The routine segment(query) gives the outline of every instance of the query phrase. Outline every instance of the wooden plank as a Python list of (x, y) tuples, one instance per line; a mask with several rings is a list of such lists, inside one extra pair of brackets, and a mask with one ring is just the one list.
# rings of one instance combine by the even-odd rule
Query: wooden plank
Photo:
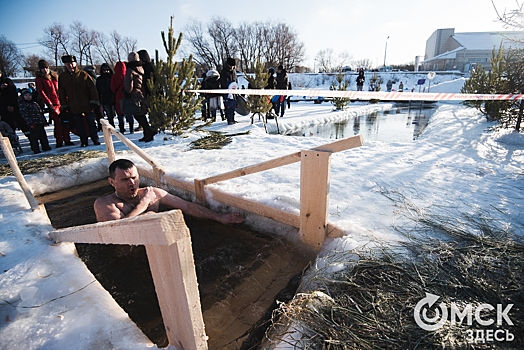
[(128, 138), (116, 131), (116, 129), (112, 128), (111, 133), (115, 136), (134, 152), (149, 164), (149, 165), (154, 166), (161, 168), (161, 166), (157, 164), (157, 162), (146, 153), (139, 147), (137, 146), (131, 141)]
[(292, 154), (277, 158), (264, 162), (254, 165), (241, 168), (225, 173), (215, 176), (207, 178), (202, 180), (206, 185), (251, 174), (294, 163), (300, 161), (300, 151)]
[(326, 236), (327, 222), (327, 211), (329, 190), (330, 157), (332, 152), (310, 151), (302, 151), (301, 170), (300, 197), (300, 230), (299, 234), (300, 240), (316, 251), (320, 250)]
[(203, 181), (196, 179), (194, 180), (195, 192), (195, 199), (196, 203), (201, 204), (199, 205), (207, 206), (207, 203), (205, 195), (205, 186)]
[[(191, 193), (195, 193), (195, 188), (193, 183), (187, 181), (183, 181), (170, 177), (167, 175), (163, 177), (163, 184), (177, 188)], [(138, 165), (136, 165), (139, 175), (147, 178), (155, 181), (155, 176), (154, 172), (143, 167)]]
[(330, 152), (334, 153), (362, 146), (364, 143), (364, 139), (360, 134), (355, 136), (344, 139), (339, 140), (331, 143), (319, 146), (312, 149), (311, 150), (315, 151), (319, 151)]
[(282, 211), (272, 207), (246, 199), (234, 196), (212, 188), (207, 189), (213, 194), (213, 199), (236, 208), (251, 212), (264, 217), (298, 228), (300, 225), (300, 219), (299, 215)]
[(35, 198), (32, 193), (25, 179), (18, 166), (17, 160), (8, 138), (4, 137), (0, 133), (0, 143), (6, 158), (25, 196), (29, 203), (31, 209), (34, 211), (36, 210), (41, 211), (40, 204)]
[(101, 119), (101, 123), (103, 128), (104, 141), (109, 164), (116, 160), (116, 156), (112, 137), (112, 128), (114, 131), (114, 128), (110, 125), (108, 121)]
[[(301, 152), (298, 152), (277, 158), (258, 164), (237, 169), (232, 171), (200, 180), (204, 182), (205, 185), (214, 183), (239, 177), (263, 171), (297, 162), (301, 160)], [(328, 151), (333, 153), (342, 151), (361, 146), (363, 145), (363, 138), (360, 134), (352, 137), (340, 140), (314, 148), (311, 150), (320, 151)]]
[(175, 345), (179, 348), (187, 350), (198, 350), (207, 349), (207, 341), (202, 314), (190, 236), (187, 230), (187, 236), (177, 240), (177, 242), (169, 246), (145, 246), (163, 320), (170, 345)]
[(113, 244), (146, 245), (169, 245), (186, 236), (189, 232), (184, 220), (181, 210), (172, 210), (167, 212), (155, 213), (140, 215), (136, 217), (98, 223), (62, 229), (54, 231), (49, 234), (51, 238), (58, 242), (92, 243)]

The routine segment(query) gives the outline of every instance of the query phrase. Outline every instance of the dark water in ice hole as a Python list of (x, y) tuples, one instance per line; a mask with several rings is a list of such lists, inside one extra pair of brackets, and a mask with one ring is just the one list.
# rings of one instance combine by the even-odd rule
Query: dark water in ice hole
[[(306, 267), (309, 260), (289, 244), (279, 239), (248, 230), (241, 226), (227, 226), (205, 220), (199, 220), (185, 216), (186, 223), (190, 230), (203, 314), (210, 349), (255, 349), (268, 325), (271, 312), (276, 306), (275, 300), (287, 301), (292, 298), (298, 286), (302, 270)], [(76, 244), (78, 254), (98, 280), (143, 332), (159, 347), (165, 347), (168, 343), (144, 246)], [(107, 185), (107, 181), (103, 180), (89, 184), (38, 197), (45, 205), (54, 228), (71, 227), (95, 222), (93, 203), (96, 198), (113, 192), (113, 188)]]
[(285, 133), (285, 135), (310, 137), (308, 136), (313, 136), (331, 139), (341, 139), (360, 134), (364, 137), (364, 140), (371, 140), (389, 142), (407, 142), (416, 140), (428, 124), (430, 116), (435, 112), (436, 108), (430, 105), (423, 108), (417, 107), (398, 107), (393, 109), (380, 112), (375, 112), (365, 116), (352, 117), (346, 120), (334, 123), (328, 123), (310, 126), (294, 132)]

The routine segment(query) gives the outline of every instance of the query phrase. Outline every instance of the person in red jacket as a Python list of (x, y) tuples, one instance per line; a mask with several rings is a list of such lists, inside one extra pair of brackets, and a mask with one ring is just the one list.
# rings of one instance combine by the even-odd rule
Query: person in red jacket
[(59, 116), (60, 112), (60, 104), (58, 94), (58, 74), (50, 69), (48, 62), (44, 60), (39, 60), (38, 65), (39, 70), (36, 73), (35, 83), (38, 93), (43, 101), (48, 107), (50, 116), (53, 122), (54, 128), (54, 135), (56, 142), (56, 148), (61, 148), (64, 144), (68, 146), (74, 145), (70, 138), (70, 128), (62, 126), (62, 124)]
[(123, 94), (124, 80), (126, 73), (126, 66), (124, 62), (118, 61), (114, 68), (114, 73), (111, 78), (111, 82), (110, 87), (111, 91), (115, 94), (115, 106), (118, 118), (119, 124), (119, 129), (122, 134), (125, 132), (124, 117), (127, 121), (129, 125), (129, 130), (130, 134), (134, 134), (133, 124), (134, 126), (134, 117), (131, 115), (124, 115), (121, 109), (121, 103), (120, 103), (123, 98)]

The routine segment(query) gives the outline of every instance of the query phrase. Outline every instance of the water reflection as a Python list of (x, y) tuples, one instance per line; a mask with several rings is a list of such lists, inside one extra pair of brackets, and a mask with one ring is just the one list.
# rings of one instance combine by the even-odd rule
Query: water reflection
[(434, 107), (426, 108), (405, 106), (407, 107), (399, 107), (381, 112), (374, 112), (368, 115), (353, 117), (349, 119), (334, 123), (328, 123), (317, 125), (312, 125), (294, 132), (287, 133), (287, 135), (298, 136), (314, 136), (331, 139), (341, 139), (359, 134), (363, 135), (365, 140), (374, 140), (392, 142), (403, 142), (416, 140), (424, 130), (428, 123), (430, 117), (435, 111)]

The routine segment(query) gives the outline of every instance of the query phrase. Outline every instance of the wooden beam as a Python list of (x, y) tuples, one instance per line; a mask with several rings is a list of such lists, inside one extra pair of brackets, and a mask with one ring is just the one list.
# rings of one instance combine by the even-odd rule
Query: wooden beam
[(10, 142), (7, 137), (3, 137), (0, 132), (0, 143), (5, 156), (25, 196), (29, 203), (31, 209), (34, 211), (36, 210), (45, 213), (45, 208), (41, 206), (41, 203), (36, 200), (31, 191), (19, 167), (13, 150)]
[(192, 350), (200, 350), (207, 349), (207, 341), (201, 307), (190, 236), (188, 231), (187, 236), (168, 246), (145, 246), (164, 324), (170, 345), (176, 345), (179, 349)]
[(140, 215), (136, 217), (98, 223), (62, 229), (54, 231), (49, 234), (51, 238), (58, 242), (92, 243), (113, 244), (146, 245), (155, 245), (164, 246), (172, 244), (189, 233), (182, 214), (181, 210), (172, 210), (167, 212), (155, 213), (144, 215)]
[(114, 131), (114, 128), (110, 125), (108, 121), (101, 119), (101, 123), (103, 128), (104, 141), (109, 164), (116, 160), (116, 156), (114, 148), (114, 146), (112, 138), (112, 128)]
[(225, 173), (204, 179), (199, 181), (203, 181), (206, 185), (243, 176), (255, 173), (290, 164), (300, 161), (300, 151), (292, 154), (277, 158), (264, 162), (254, 165), (241, 168)]
[(301, 170), (300, 197), (300, 230), (299, 235), (301, 240), (315, 251), (319, 251), (325, 239), (327, 227), (327, 213), (329, 190), (330, 157), (332, 152), (312, 151), (302, 151)]
[(194, 180), (195, 192), (195, 199), (196, 203), (201, 204), (199, 205), (207, 206), (207, 201), (205, 195), (205, 185), (203, 181), (201, 180), (196, 179)]
[(207, 189), (212, 193), (213, 199), (236, 208), (251, 212), (264, 217), (298, 228), (300, 225), (300, 216), (297, 214), (282, 211), (278, 209), (246, 199), (234, 196), (212, 188)]
[[(204, 185), (210, 184), (243, 176), (263, 171), (297, 162), (301, 160), (301, 152), (298, 152), (277, 158), (258, 164), (237, 169), (229, 172), (214, 176), (199, 180), (199, 181), (203, 181)], [(363, 145), (363, 139), (361, 135), (358, 135), (340, 140), (311, 149), (317, 151), (328, 151), (333, 153), (342, 151), (361, 146)]]

